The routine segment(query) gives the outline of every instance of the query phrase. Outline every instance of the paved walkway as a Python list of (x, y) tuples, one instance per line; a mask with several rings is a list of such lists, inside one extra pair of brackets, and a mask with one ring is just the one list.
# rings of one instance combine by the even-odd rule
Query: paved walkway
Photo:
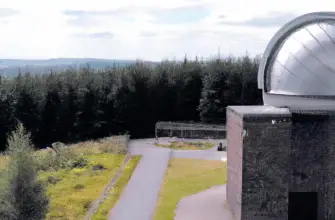
[[(207, 150), (172, 150), (172, 152), (171, 157), (176, 158), (190, 158), (194, 159), (215, 160), (220, 160), (224, 157), (226, 157), (226, 152), (219, 152), (217, 151), (217, 147), (216, 146), (212, 148)], [(134, 140), (130, 141), (129, 147), (129, 151), (130, 151), (132, 155), (141, 155), (144, 153), (163, 149), (165, 148), (159, 148), (154, 145), (155, 143), (155, 139), (140, 139), (138, 140)], [(168, 138), (161, 138), (159, 143), (169, 143), (167, 142), (171, 140)], [(199, 140), (200, 139), (187, 139), (182, 141), (190, 141), (195, 142)], [(212, 140), (216, 145), (220, 142), (216, 140)], [(223, 140), (223, 145), (226, 145), (225, 140)]]
[(158, 149), (156, 150), (144, 152), (142, 158), (122, 194), (120, 199), (110, 213), (109, 220), (152, 220), (152, 216), (155, 209), (159, 192), (168, 163), (170, 158), (171, 150), (167, 149)]
[(179, 203), (175, 212), (176, 216), (175, 216), (174, 220), (228, 220), (233, 220), (233, 217), (230, 212), (226, 207), (226, 185), (221, 185), (219, 186), (215, 186), (209, 189), (199, 193), (183, 198)]
[(122, 194), (119, 200), (109, 214), (109, 220), (151, 220), (155, 209), (160, 189), (170, 157), (185, 158), (191, 158), (215, 160), (220, 160), (224, 157), (226, 157), (226, 152), (217, 152), (214, 148), (209, 150), (189, 151), (172, 150), (164, 148), (159, 148), (154, 145), (155, 139), (142, 139), (140, 140), (131, 140), (129, 143), (129, 152), (133, 155), (142, 155), (142, 158)]

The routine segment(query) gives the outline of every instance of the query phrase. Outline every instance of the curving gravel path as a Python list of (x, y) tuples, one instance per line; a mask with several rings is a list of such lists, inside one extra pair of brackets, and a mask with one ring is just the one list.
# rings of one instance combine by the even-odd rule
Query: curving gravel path
[[(129, 143), (129, 152), (133, 155), (142, 155), (142, 158), (123, 192), (119, 200), (112, 210), (110, 211), (108, 219), (111, 220), (152, 220), (152, 216), (154, 212), (159, 194), (159, 192), (170, 157), (183, 158), (208, 159), (209, 160), (221, 160), (226, 157), (226, 152), (218, 152), (215, 147), (211, 149), (205, 150), (188, 151), (174, 150), (156, 147), (154, 144), (156, 139), (140, 139), (138, 140), (131, 140)], [(161, 142), (171, 140), (167, 138), (159, 141)], [(196, 141), (199, 139), (188, 139), (188, 141)]]

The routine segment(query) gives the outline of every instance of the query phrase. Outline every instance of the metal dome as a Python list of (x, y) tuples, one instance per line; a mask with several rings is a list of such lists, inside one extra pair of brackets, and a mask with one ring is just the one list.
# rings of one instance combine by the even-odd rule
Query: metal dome
[(263, 97), (264, 105), (271, 105), (277, 107), (288, 107), (293, 110), (335, 110), (335, 12), (316, 12), (303, 15), (293, 20), (282, 27), (274, 36), (270, 41), (261, 59), (258, 75), (258, 87), (263, 90)]

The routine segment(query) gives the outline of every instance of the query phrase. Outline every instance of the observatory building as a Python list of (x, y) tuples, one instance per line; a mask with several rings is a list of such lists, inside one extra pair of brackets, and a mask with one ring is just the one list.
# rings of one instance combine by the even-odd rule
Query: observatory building
[(264, 106), (228, 106), (227, 111), (227, 204), (235, 220), (296, 220), (301, 219), (308, 220), (335, 220), (335, 214), (335, 12), (318, 12), (304, 15), (297, 18), (282, 27), (271, 40), (264, 53), (260, 64), (258, 78), (259, 88), (263, 90)]
[(318, 110), (335, 110), (335, 30), (334, 26), (335, 20), (335, 12), (322, 12), (320, 13), (312, 13), (299, 17), (288, 23), (278, 31), (269, 43), (262, 57), (258, 75), (258, 87), (263, 90), (263, 98), (264, 104), (279, 107), (288, 107), (293, 110), (297, 109), (302, 110), (318, 107)]

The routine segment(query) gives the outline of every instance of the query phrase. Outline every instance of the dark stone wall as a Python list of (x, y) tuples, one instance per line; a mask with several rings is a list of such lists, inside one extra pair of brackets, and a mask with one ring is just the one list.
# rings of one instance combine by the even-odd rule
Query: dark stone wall
[(335, 219), (335, 115), (330, 115), (329, 120), (327, 127), (328, 127), (328, 147), (324, 154), (324, 158), (325, 156), (323, 167), (324, 165), (324, 185), (325, 189), (324, 198), (324, 219), (331, 220)]
[(327, 158), (324, 157), (328, 154), (329, 145), (328, 144), (329, 140), (328, 139), (329, 131), (328, 127), (329, 121), (329, 116), (324, 115), (293, 114), (292, 121), (293, 128), (292, 133), (292, 142), (290, 156), (290, 168), (291, 172), (289, 190), (291, 192), (318, 192), (318, 219), (325, 219), (325, 209), (323, 209), (325, 202), (325, 175), (329, 169), (325, 166), (327, 163)]
[[(227, 152), (228, 172), (227, 195), (228, 202), (236, 220), (283, 220), (288, 219), (289, 192), (318, 192), (318, 220), (335, 220), (335, 119), (334, 112), (318, 113), (291, 113), (287, 110), (266, 106), (234, 106), (227, 109)], [(247, 132), (243, 138), (243, 130)], [(241, 204), (236, 201), (241, 198)]]
[(331, 220), (335, 219), (335, 136), (335, 119), (334, 112), (321, 112), (317, 114), (293, 114), (292, 149), (290, 159), (292, 172), (289, 189), (290, 191), (311, 192), (318, 192), (318, 220)]
[[(243, 165), (242, 202), (242, 220), (249, 220), (254, 219), (261, 220), (272, 220), (276, 219), (280, 220), (287, 219), (288, 208), (287, 204), (288, 200), (289, 161), (288, 159), (290, 147), (291, 123), (285, 114), (282, 118), (277, 117), (272, 124), (273, 117), (270, 116), (266, 117), (256, 118), (249, 123), (247, 118), (244, 119), (244, 128), (247, 132), (247, 136), (244, 138), (243, 149)], [(284, 119), (286, 121), (280, 121)]]
[[(239, 107), (229, 107), (227, 110), (227, 151), (228, 172), (227, 195), (228, 202), (236, 220), (277, 220), (287, 219), (288, 206), (287, 205), (288, 200), (289, 166), (289, 159), (291, 127), (291, 114), (287, 111), (279, 111), (275, 108), (259, 106), (243, 106)], [(240, 189), (241, 203), (239, 208), (234, 201), (232, 194), (237, 195), (236, 188)], [(233, 173), (231, 168), (233, 164), (238, 164), (242, 165), (242, 170)], [(238, 157), (237, 153), (232, 154), (238, 150), (243, 154)], [(241, 210), (240, 214), (236, 214), (236, 206)], [(241, 183), (236, 183), (236, 179), (241, 179)], [(235, 127), (239, 127), (239, 129), (231, 129)], [(245, 130), (245, 136), (243, 136), (243, 130)], [(234, 175), (234, 179), (229, 178)], [(237, 178), (235, 175), (241, 175)]]
[(241, 118), (233, 112), (228, 110), (227, 113), (227, 120), (226, 124), (227, 130), (227, 159), (228, 157), (227, 164), (227, 198), (228, 204), (230, 208), (235, 219), (241, 219), (241, 206), (242, 184), (242, 159), (243, 151), (242, 124), (243, 122)]

